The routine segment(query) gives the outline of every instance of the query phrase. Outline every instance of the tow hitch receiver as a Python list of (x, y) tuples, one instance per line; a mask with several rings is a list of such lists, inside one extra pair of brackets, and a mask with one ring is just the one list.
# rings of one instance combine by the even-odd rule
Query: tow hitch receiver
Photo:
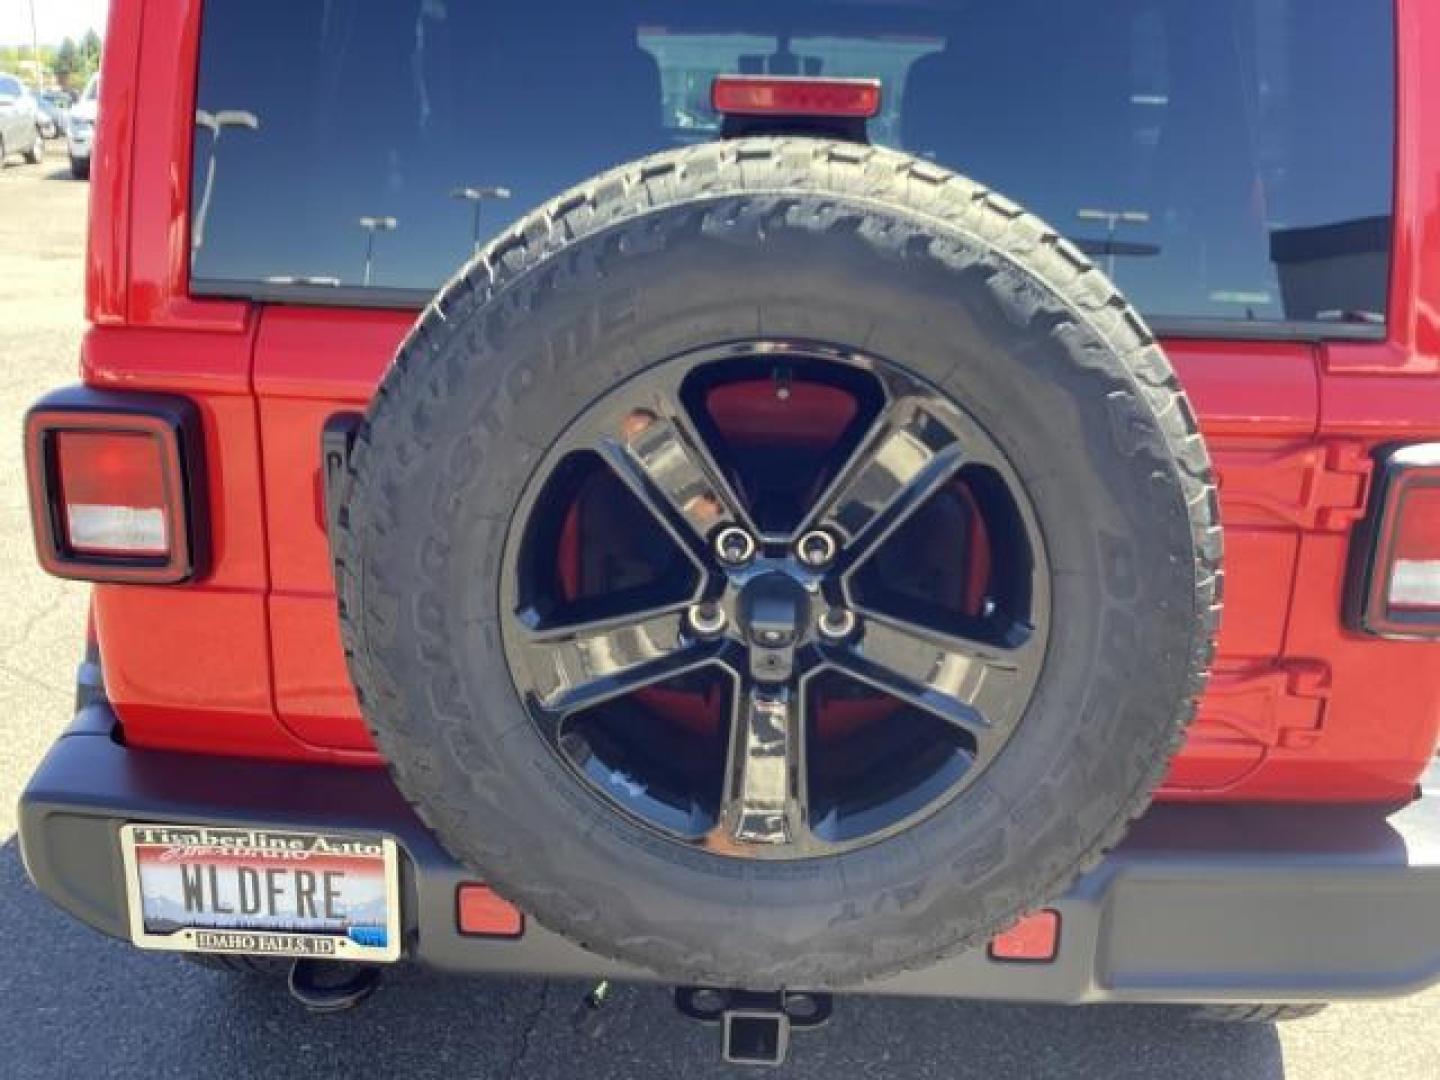
[(703, 987), (679, 987), (674, 992), (675, 1007), (684, 1015), (703, 1023), (721, 1025), (722, 1061), (744, 1065), (777, 1066), (783, 1064), (788, 1054), (791, 1031), (817, 1027), (829, 1020), (833, 1006), (831, 995), (796, 991), (778, 991), (766, 992)]
[(384, 968), (378, 965), (321, 961), (309, 958), (297, 958), (291, 967), (288, 978), (288, 988), (291, 996), (308, 1010), (315, 1013), (332, 1013), (354, 1008), (367, 999), (377, 988), (384, 974)]

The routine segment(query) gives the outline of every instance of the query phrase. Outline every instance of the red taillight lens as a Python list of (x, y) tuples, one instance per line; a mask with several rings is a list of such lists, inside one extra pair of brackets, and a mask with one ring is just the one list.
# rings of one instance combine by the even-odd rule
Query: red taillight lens
[(58, 576), (96, 581), (175, 583), (196, 576), (204, 546), (195, 513), (202, 507), (199, 420), (194, 404), (186, 400), (156, 395), (112, 393), (76, 388), (53, 393), (32, 409), (26, 420), (26, 454), (37, 552), (44, 568)]
[(164, 448), (154, 435), (125, 432), (60, 431), (54, 437), (54, 453), (59, 475), (59, 495), (68, 547), (77, 554), (123, 555), (156, 557), (168, 555), (171, 526), (168, 517)]
[(1435, 482), (1410, 485), (1399, 500), (1396, 509), (1395, 538), (1391, 558), (1388, 598), (1392, 607), (1408, 611), (1428, 611), (1440, 614), (1440, 477)]
[(1406, 447), (1390, 452), (1381, 463), (1375, 504), (1356, 551), (1359, 562), (1351, 600), (1352, 620), (1363, 630), (1388, 637), (1440, 637), (1440, 442)]
[(723, 75), (715, 78), (712, 84), (712, 105), (717, 113), (736, 116), (800, 116), (868, 119), (878, 115), (881, 103), (881, 83), (872, 79), (832, 79), (792, 77)]

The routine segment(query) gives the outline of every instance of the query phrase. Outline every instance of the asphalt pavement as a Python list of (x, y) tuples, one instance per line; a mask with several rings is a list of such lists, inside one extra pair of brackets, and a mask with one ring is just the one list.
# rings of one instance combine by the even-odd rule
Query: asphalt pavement
[[(74, 380), (82, 328), (81, 293), (86, 184), (70, 180), (62, 149), (55, 145), (39, 167), (11, 161), (0, 172), (0, 1079), (39, 1077), (378, 1077), (703, 1078), (737, 1073), (719, 1064), (717, 1034), (676, 1015), (662, 989), (621, 987), (612, 992), (606, 1029), (596, 1041), (575, 1033), (570, 1020), (585, 986), (538, 980), (459, 981), (399, 970), (357, 1011), (323, 1018), (307, 1015), (277, 986), (198, 969), (170, 955), (144, 954), (90, 931), (60, 913), (28, 885), (15, 843), (14, 805), (25, 779), (68, 719), (85, 612), (85, 589), (45, 577), (34, 565), (19, 449), (23, 411), (44, 389)], [(791, 1062), (779, 1075), (805, 1078), (912, 1077), (1243, 1078), (1433, 1080), (1440, 1075), (1440, 990), (1394, 1002), (1337, 1007), (1308, 1020), (1279, 1025), (1202, 1025), (1184, 1021), (1170, 1010), (1143, 1008), (1045, 1008), (855, 997), (840, 999), (830, 1026), (796, 1036)]]

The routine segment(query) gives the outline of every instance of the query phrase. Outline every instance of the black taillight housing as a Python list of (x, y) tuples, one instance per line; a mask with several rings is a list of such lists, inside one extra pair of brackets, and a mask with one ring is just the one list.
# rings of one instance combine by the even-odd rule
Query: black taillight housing
[(87, 581), (174, 584), (204, 575), (210, 551), (205, 523), (203, 436), (199, 409), (191, 400), (178, 396), (69, 387), (50, 393), (33, 406), (26, 417), (24, 438), (32, 521), (38, 558), (45, 570), (57, 576)]
[(1398, 638), (1440, 638), (1440, 441), (1389, 448), (1380, 455), (1371, 510), (1356, 536), (1346, 604), (1347, 623), (1353, 628), (1369, 634)]

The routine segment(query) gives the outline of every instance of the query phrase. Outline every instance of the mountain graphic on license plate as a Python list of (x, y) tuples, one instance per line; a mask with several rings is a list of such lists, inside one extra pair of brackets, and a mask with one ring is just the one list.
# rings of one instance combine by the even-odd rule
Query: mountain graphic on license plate
[(392, 839), (351, 835), (182, 825), (127, 825), (121, 831), (133, 942), (144, 948), (383, 962), (397, 960), (400, 952), (397, 851)]

